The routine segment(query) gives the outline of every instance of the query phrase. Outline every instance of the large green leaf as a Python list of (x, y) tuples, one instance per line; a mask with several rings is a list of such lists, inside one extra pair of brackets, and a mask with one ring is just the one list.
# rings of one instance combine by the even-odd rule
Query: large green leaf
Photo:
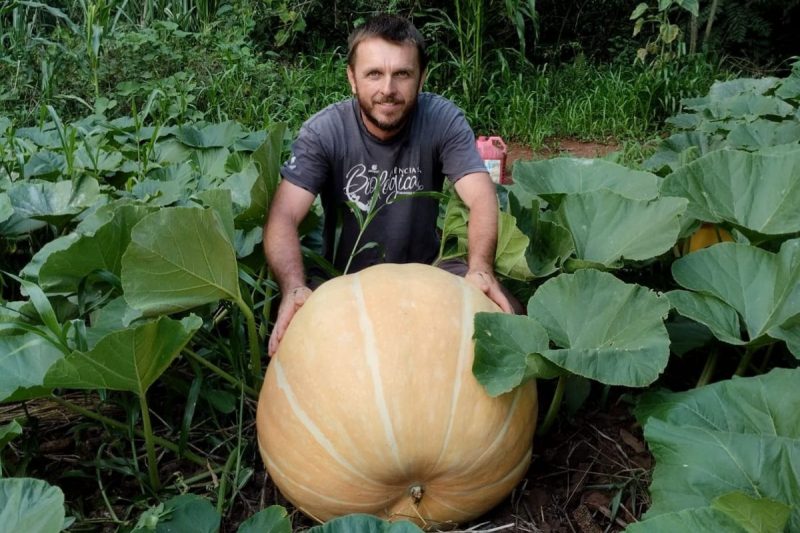
[(0, 191), (0, 223), (1, 223), (9, 219), (13, 214), (14, 210), (9, 197), (6, 193)]
[(412, 523), (408, 521), (402, 520), (395, 522), (388, 522), (371, 515), (359, 514), (353, 514), (331, 520), (322, 525), (316, 526), (308, 530), (308, 533), (421, 533), (422, 530)]
[(240, 138), (245, 136), (241, 125), (233, 121), (222, 122), (205, 126), (189, 125), (179, 127), (176, 133), (176, 138), (186, 145), (196, 148), (203, 148), (230, 147)]
[(249, 518), (239, 526), (237, 533), (292, 533), (291, 523), (286, 509), (278, 505), (271, 505)]
[(671, 533), (679, 531), (723, 531), (727, 533), (783, 533), (789, 520), (791, 509), (784, 504), (764, 498), (754, 498), (739, 492), (733, 492), (717, 498), (708, 506), (661, 514), (640, 522), (633, 523), (625, 529), (626, 533)]
[[(673, 277), (681, 285), (697, 294), (682, 293), (673, 300), (679, 312), (708, 326), (717, 337), (726, 342), (736, 342), (740, 337), (737, 320), (732, 317), (731, 312), (738, 313), (745, 326), (750, 343), (765, 335), (775, 338), (782, 339), (800, 334), (800, 322), (797, 318), (800, 313), (800, 238), (784, 242), (777, 254), (749, 245), (737, 243), (720, 243), (705, 249), (689, 254), (674, 262), (672, 266)], [(800, 352), (793, 350), (796, 356), (800, 357)]]
[(66, 161), (63, 155), (47, 150), (41, 150), (31, 155), (25, 163), (23, 170), (23, 174), (26, 179), (38, 178), (39, 177), (53, 179), (66, 170)]
[(708, 154), (666, 177), (662, 189), (663, 195), (686, 197), (689, 201), (688, 214), (697, 219), (709, 222), (725, 221), (763, 234), (784, 234), (800, 231), (800, 170), (800, 147), (794, 151), (748, 152), (729, 150), (719, 150)]
[(794, 107), (781, 99), (776, 97), (760, 95), (751, 93), (746, 93), (735, 96), (712, 100), (705, 109), (714, 118), (718, 120), (731, 119), (742, 119), (751, 121), (766, 116), (787, 117), (795, 111)]
[(129, 304), (148, 315), (178, 312), (223, 299), (240, 301), (240, 295), (235, 251), (217, 214), (212, 209), (176, 208), (165, 209), (147, 216), (134, 227), (131, 236), (131, 242), (122, 258), (122, 283), (125, 297)]
[(709, 98), (712, 100), (718, 100), (750, 93), (760, 95), (762, 95), (774, 88), (780, 83), (780, 79), (773, 77), (764, 77), (762, 78), (738, 78), (731, 80), (714, 82), (709, 91)]
[(163, 317), (123, 330), (113, 332), (104, 337), (88, 352), (76, 351), (55, 363), (45, 375), (46, 386), (82, 389), (107, 389), (129, 391), (143, 396), (149, 388), (167, 368), (202, 324), (202, 320), (194, 314), (179, 321)]
[(0, 235), (18, 235), (30, 232), (43, 227), (48, 223), (59, 224), (71, 219), (93, 204), (97, 199), (100, 193), (98, 182), (92, 178), (85, 178), (74, 184), (69, 181), (62, 181), (54, 183), (34, 180), (25, 181), (16, 183), (6, 191), (15, 212), (4, 222), (0, 223)]
[(494, 267), (496, 272), (508, 278), (520, 280), (527, 280), (533, 277), (526, 259), (526, 252), (529, 246), (529, 238), (518, 229), (515, 218), (502, 210), (499, 215), (497, 242)]
[(656, 152), (642, 164), (644, 168), (663, 175), (669, 172), (674, 171), (709, 152), (719, 148), (719, 142), (711, 135), (696, 131), (675, 133), (661, 142)]
[(553, 363), (571, 372), (606, 384), (642, 387), (652, 383), (665, 368), (669, 357), (669, 338), (664, 322), (670, 308), (667, 298), (638, 285), (624, 283), (611, 274), (591, 269), (584, 269), (572, 274), (563, 274), (544, 283), (528, 301), (528, 315), (542, 325), (558, 349), (543, 350), (541, 354)]
[(38, 335), (31, 333), (23, 335), (11, 336), (0, 336), (0, 401), (17, 401), (47, 394), (47, 390), (42, 388), (46, 371), (58, 360), (65, 356), (58, 348)]
[(106, 271), (120, 277), (122, 257), (130, 241), (132, 228), (143, 218), (151, 212), (153, 208), (129, 205), (115, 209), (112, 219), (93, 232), (81, 235), (65, 248), (51, 253), (44, 261), (39, 269), (38, 276), (39, 285), (48, 292), (76, 292), (82, 280), (95, 271)]
[(523, 201), (518, 198), (516, 192), (511, 192), (509, 196), (509, 204), (512, 215), (516, 218), (517, 227), (530, 241), (525, 254), (529, 271), (536, 277), (545, 277), (555, 272), (563, 261), (570, 257), (574, 251), (574, 244), (570, 232), (559, 224), (541, 219), (540, 200), (531, 198), (529, 202), (530, 208), (524, 206)]
[(521, 161), (514, 165), (514, 185), (511, 190), (519, 188), (528, 193), (553, 201), (556, 196), (603, 190), (611, 191), (630, 199), (643, 200), (654, 199), (658, 194), (660, 178), (648, 172), (636, 171), (609, 161), (598, 159), (570, 158), (556, 158), (542, 161)]
[(730, 131), (726, 139), (729, 146), (736, 148), (745, 148), (754, 149), (800, 142), (800, 122), (794, 120), (777, 122), (764, 119), (760, 119), (753, 122), (740, 124)]
[(220, 527), (221, 517), (212, 504), (205, 498), (192, 494), (183, 494), (174, 497), (161, 504), (146, 510), (140, 517), (136, 526), (131, 533), (181, 533), (185, 532), (200, 533), (217, 533)]
[(280, 169), (283, 137), (286, 129), (284, 124), (276, 124), (269, 129), (266, 140), (253, 152), (252, 157), (259, 169), (258, 179), (254, 182), (250, 190), (248, 207), (237, 216), (236, 222), (238, 228), (246, 229), (263, 226), (271, 202), (277, 189), (280, 178)]
[(768, 374), (756, 377), (733, 379), (683, 393), (652, 392), (643, 396), (636, 411), (637, 418), (645, 424), (645, 435), (656, 461), (651, 487), (652, 505), (645, 518), (711, 505), (716, 498), (738, 491), (754, 498), (768, 498), (792, 508), (788, 531), (800, 531), (800, 480), (797, 476), (797, 466), (800, 462), (800, 419), (797, 415), (797, 407), (800, 403), (800, 369), (774, 369)]
[(534, 320), (528, 317), (502, 313), (477, 313), (475, 317), (475, 327), (474, 331), (475, 347), (473, 374), (491, 396), (497, 396), (511, 390), (531, 378), (550, 378), (558, 376), (562, 371), (539, 354), (548, 348), (549, 339), (545, 330)]
[(48, 533), (57, 533), (63, 529), (65, 517), (64, 495), (58, 487), (52, 486), (43, 480), (28, 478), (5, 478), (0, 480), (0, 522), (4, 531), (13, 532)]
[(704, 325), (719, 339), (730, 344), (745, 344), (740, 338), (740, 323), (739, 316), (734, 309), (717, 298), (713, 296), (681, 290), (676, 290), (667, 293), (671, 305), (683, 316), (691, 319)]
[(557, 212), (557, 221), (571, 232), (578, 259), (613, 267), (620, 266), (621, 259), (644, 260), (657, 256), (669, 250), (677, 241), (681, 228), (679, 217), (686, 209), (687, 201), (682, 198), (664, 197), (649, 201), (632, 200), (606, 190), (570, 195), (564, 198)]

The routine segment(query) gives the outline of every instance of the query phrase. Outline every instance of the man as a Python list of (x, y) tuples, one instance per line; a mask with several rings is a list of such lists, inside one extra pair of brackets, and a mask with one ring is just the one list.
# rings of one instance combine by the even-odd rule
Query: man
[[(413, 262), (432, 263), (438, 256), (439, 243), (435, 225), (439, 209), (436, 200), (413, 193), (441, 190), (445, 176), (454, 183), (455, 190), (470, 210), (468, 233), (468, 264), (451, 269), (484, 292), (506, 312), (513, 311), (509, 296), (496, 279), (493, 272), (498, 216), (495, 188), (475, 147), (475, 137), (458, 108), (445, 98), (421, 91), (426, 74), (427, 58), (423, 37), (411, 23), (397, 16), (379, 15), (355, 30), (349, 38), (347, 74), (354, 98), (329, 106), (304, 123), (281, 172), (283, 178), (274, 198), (264, 232), (264, 252), (281, 289), (282, 299), (267, 351), (273, 356), (290, 321), (311, 293), (303, 267), (297, 228), (320, 193), (325, 215), (325, 255), (339, 270), (353, 272), (380, 262)], [(375, 218), (363, 231), (350, 209), (375, 210)], [(337, 221), (341, 220), (341, 233), (337, 233)]]

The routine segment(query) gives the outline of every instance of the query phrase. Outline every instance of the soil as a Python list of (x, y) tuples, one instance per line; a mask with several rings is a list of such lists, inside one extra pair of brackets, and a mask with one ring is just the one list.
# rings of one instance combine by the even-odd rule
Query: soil
[(525, 144), (512, 142), (507, 144), (506, 169), (506, 175), (510, 176), (515, 161), (539, 160), (562, 156), (589, 158), (603, 157), (619, 149), (619, 145), (613, 141), (605, 143), (586, 141), (570, 138), (553, 138), (546, 141), (543, 147), (536, 150)]

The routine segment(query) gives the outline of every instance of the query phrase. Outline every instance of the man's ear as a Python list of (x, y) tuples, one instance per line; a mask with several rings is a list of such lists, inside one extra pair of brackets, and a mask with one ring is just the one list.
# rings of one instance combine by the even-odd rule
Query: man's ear
[(352, 94), (356, 95), (356, 89), (355, 74), (352, 69), (352, 68), (349, 64), (347, 67), (347, 76), (349, 83), (351, 87)]

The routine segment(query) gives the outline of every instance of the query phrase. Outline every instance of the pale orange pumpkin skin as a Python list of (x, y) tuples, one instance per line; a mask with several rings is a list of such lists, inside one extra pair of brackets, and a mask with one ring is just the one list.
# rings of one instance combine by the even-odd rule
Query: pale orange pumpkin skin
[(703, 222), (700, 227), (691, 236), (688, 243), (688, 253), (694, 252), (721, 242), (730, 242), (734, 241), (733, 237), (727, 230), (712, 223)]
[(303, 512), (321, 521), (351, 513), (369, 513), (388, 519), (407, 518), (424, 527), (463, 522), (480, 516), (501, 501), (525, 475), (531, 458), (533, 433), (536, 425), (537, 397), (533, 381), (497, 398), (490, 398), (472, 375), (474, 313), (500, 309), (483, 294), (460, 278), (432, 266), (385, 264), (334, 279), (319, 287), (295, 316), (267, 370), (258, 405), (257, 430), (261, 454), (269, 474), (283, 495)]

